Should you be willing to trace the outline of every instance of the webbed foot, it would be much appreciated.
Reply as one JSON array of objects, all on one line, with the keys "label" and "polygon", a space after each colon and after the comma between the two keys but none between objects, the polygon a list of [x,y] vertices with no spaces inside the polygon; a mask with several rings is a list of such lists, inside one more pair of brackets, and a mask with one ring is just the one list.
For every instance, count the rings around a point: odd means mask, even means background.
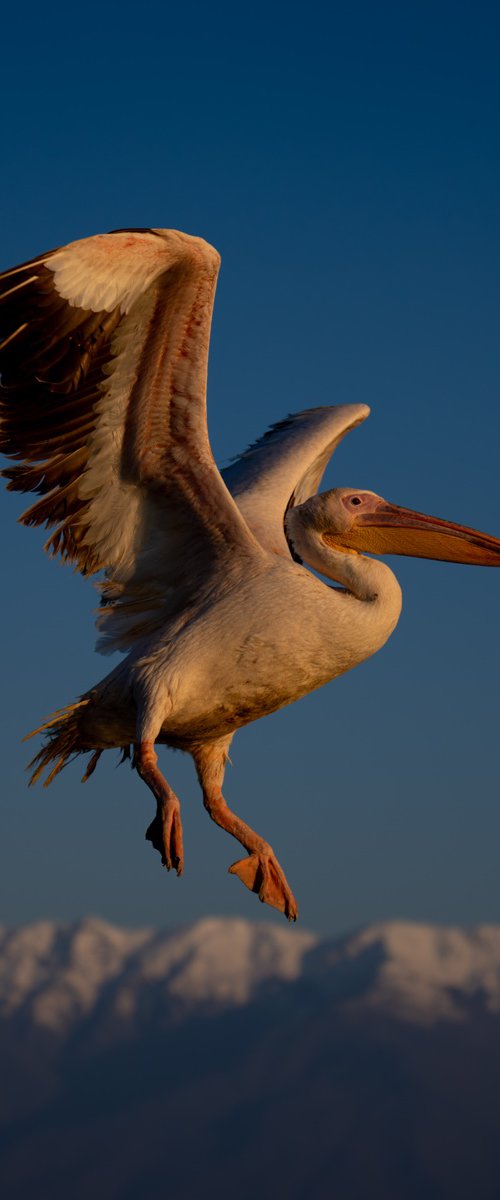
[{"label": "webbed foot", "polygon": [[229,873],[235,874],[250,890],[258,894],[260,900],[281,912],[292,922],[296,921],[298,914],[297,904],[284,874],[273,852],[270,850],[262,853],[253,852],[247,857],[232,864],[229,869]]}]

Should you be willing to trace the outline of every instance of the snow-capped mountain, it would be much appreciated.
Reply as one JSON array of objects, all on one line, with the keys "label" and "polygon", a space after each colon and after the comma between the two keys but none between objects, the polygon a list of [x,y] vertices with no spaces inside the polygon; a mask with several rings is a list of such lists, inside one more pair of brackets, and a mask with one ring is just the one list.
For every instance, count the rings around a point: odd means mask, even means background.
[{"label": "snow-capped mountain", "polygon": [[44,921],[0,934],[0,1190],[9,1200],[48,1197],[52,1200],[152,1200],[166,1192],[175,1200],[231,1196],[237,1179],[238,1200],[264,1200],[278,1195],[297,1200],[494,1200],[500,1193],[498,1092],[500,1085],[500,928],[487,925],[468,931],[392,921],[326,942],[295,928],[211,918],[177,931],[122,930],[92,917],[70,926]]},{"label": "snow-capped mountain", "polygon": [[0,933],[0,1019],[22,1012],[38,1026],[65,1035],[103,1003],[111,1006],[118,1020],[140,1015],[143,1004],[154,995],[167,1012],[173,1001],[189,1010],[198,1005],[230,1006],[249,1003],[261,983],[270,980],[291,981],[299,977],[305,952],[318,941],[313,935],[244,921],[210,918],[183,929],[160,933],[150,930],[127,931],[91,917],[71,927],[42,921],[11,932]]},{"label": "snow-capped mountain", "polygon": [[500,1013],[500,927],[484,926],[469,931],[399,922],[376,924],[342,939],[324,942],[307,932],[239,920],[209,918],[175,931],[124,930],[93,917],[72,926],[43,921],[12,931],[0,930],[0,1020],[22,1014],[36,1025],[63,1036],[98,1009],[111,1009],[117,1020],[139,1018],[154,994],[156,1005],[192,1013],[197,1006],[230,1007],[249,1004],[271,983],[292,983],[302,979],[320,990],[327,989],[344,1007],[369,1009],[415,1023],[431,1024],[439,1020],[464,1018],[470,998],[481,994],[487,1012]]}]

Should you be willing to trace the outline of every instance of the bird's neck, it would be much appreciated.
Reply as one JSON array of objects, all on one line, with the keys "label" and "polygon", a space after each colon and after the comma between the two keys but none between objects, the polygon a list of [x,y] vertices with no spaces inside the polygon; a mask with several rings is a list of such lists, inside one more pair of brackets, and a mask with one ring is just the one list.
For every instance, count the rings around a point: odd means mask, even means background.
[{"label": "bird's neck", "polygon": [[325,542],[323,532],[302,519],[299,508],[287,514],[287,533],[292,549],[307,565],[327,578],[341,585],[345,590],[344,594],[336,592],[330,594],[336,613],[340,618],[340,609],[345,609],[346,620],[361,633],[361,628],[365,629],[368,641],[373,642],[369,654],[382,646],[394,629],[400,616],[402,600],[401,588],[394,574],[385,563],[335,545],[331,534]]}]

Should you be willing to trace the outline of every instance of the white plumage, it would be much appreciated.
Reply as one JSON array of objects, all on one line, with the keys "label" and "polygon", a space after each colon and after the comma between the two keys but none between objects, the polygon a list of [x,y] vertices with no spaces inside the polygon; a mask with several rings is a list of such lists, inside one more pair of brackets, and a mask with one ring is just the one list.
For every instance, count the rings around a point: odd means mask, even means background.
[{"label": "white plumage", "polygon": [[[93,750],[86,779],[104,748],[121,747],[155,795],[158,813],[146,833],[168,867],[183,871],[181,805],[158,768],[154,744],[160,742],[186,750],[194,756],[206,808],[215,821],[239,840],[249,855],[229,868],[265,901],[295,920],[297,905],[271,847],[228,809],[221,790],[230,741],[235,729],[294,700],[364,660],[384,644],[398,620],[402,598],[396,578],[384,563],[359,553],[403,553],[488,565],[500,565],[500,541],[487,535],[390,505],[372,492],[337,489],[316,495],[327,462],[341,438],[369,415],[365,405],[318,408],[293,415],[277,425],[220,475],[212,458],[206,423],[206,379],[212,310],[220,257],[203,239],[170,230],[125,230],[77,241],[0,276],[0,448],[16,462],[4,472],[14,490],[39,492],[41,498],[23,516],[25,523],[55,527],[46,548],[75,563],[83,573],[103,571],[99,649],[125,651],[125,660],[83,698],[47,722],[48,739],[36,758],[34,779],[50,764],[48,783],[74,753]],[[308,565],[341,586],[329,587],[309,571]]]}]

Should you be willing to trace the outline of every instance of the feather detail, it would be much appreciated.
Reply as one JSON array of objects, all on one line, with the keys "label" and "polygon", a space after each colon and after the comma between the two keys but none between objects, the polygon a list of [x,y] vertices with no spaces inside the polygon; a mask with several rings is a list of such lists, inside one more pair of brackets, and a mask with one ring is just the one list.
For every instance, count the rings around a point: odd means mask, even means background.
[{"label": "feather detail", "polygon": [[371,411],[365,404],[313,408],[293,414],[275,424],[222,472],[224,480],[249,526],[261,544],[274,553],[287,557],[291,552],[286,539],[284,520],[287,509],[302,503],[316,493],[329,460],[343,437],[365,419]]},{"label": "feather detail", "polygon": [[55,759],[55,764],[43,784],[47,787],[73,757],[86,749],[92,749],[82,744],[81,719],[81,712],[90,702],[90,697],[84,697],[78,701],[52,714],[48,720],[25,736],[24,742],[40,733],[45,733],[47,739],[41,749],[30,762],[27,769],[33,771],[29,781],[29,786],[33,785]]},{"label": "feather detail", "polygon": [[206,423],[206,380],[211,318],[219,261],[218,253],[204,241],[172,230],[124,230],[73,242],[0,275],[0,450],[14,461],[4,472],[10,490],[36,492],[41,498],[21,516],[22,523],[54,528],[44,548],[52,555],[60,555],[84,574],[105,570],[106,607],[99,617],[101,648],[123,649],[184,606],[203,578],[207,586],[222,557],[230,572],[242,570],[247,560],[261,551],[225,486],[212,458]]}]

